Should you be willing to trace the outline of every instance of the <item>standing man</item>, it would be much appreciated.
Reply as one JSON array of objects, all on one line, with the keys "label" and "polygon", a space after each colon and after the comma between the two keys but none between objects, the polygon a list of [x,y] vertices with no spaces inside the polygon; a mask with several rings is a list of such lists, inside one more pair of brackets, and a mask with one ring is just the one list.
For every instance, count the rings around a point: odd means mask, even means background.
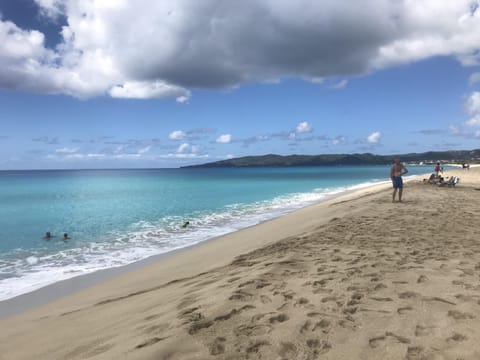
[{"label": "standing man", "polygon": [[390,175],[391,181],[392,179],[393,189],[392,202],[395,202],[395,198],[398,190],[398,197],[400,203],[402,201],[403,185],[402,175],[406,174],[408,171],[406,167],[400,162],[400,158],[398,157],[397,157],[391,167]]}]

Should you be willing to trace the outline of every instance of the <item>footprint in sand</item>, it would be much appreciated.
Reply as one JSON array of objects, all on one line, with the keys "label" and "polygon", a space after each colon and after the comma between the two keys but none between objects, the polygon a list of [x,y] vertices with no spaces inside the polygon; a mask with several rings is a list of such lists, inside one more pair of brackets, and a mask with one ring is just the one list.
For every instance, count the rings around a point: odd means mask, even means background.
[{"label": "footprint in sand", "polygon": [[287,315],[282,313],[283,314],[279,314],[276,316],[274,316],[269,319],[269,322],[272,324],[284,322],[288,320],[290,318]]},{"label": "footprint in sand", "polygon": [[385,284],[381,283],[377,284],[374,288],[374,290],[379,290],[387,288],[387,286]]},{"label": "footprint in sand", "polygon": [[215,355],[214,356],[222,354],[225,352],[225,341],[227,340],[223,337],[217,337],[212,344],[208,345],[209,350],[211,355]]},{"label": "footprint in sand", "polygon": [[378,337],[372,338],[369,340],[369,344],[371,348],[376,348],[381,345],[382,342],[386,340],[386,337],[384,336],[380,336]]},{"label": "footprint in sand", "polygon": [[288,307],[291,304],[288,302],[283,303],[280,307],[276,308],[277,311],[281,311]]},{"label": "footprint in sand", "polygon": [[398,295],[400,299],[405,299],[416,298],[420,296],[420,294],[412,291],[405,291],[407,292],[403,292]]},{"label": "footprint in sand", "polygon": [[200,331],[208,328],[214,324],[214,322],[210,320],[200,320],[192,323],[188,331],[188,332],[190,335],[194,335]]},{"label": "footprint in sand", "polygon": [[447,339],[447,343],[448,341],[452,341],[459,342],[464,341],[468,339],[467,337],[461,334],[455,333],[452,336]]},{"label": "footprint in sand", "polygon": [[332,347],[330,343],[329,342],[325,340],[313,339],[308,339],[306,343],[306,344],[308,348],[312,353],[311,352],[312,357],[308,357],[307,359],[313,358],[317,358],[319,355],[327,353]]},{"label": "footprint in sand", "polygon": [[267,334],[271,332],[273,328],[272,327],[271,325],[267,324],[257,324],[255,325],[242,325],[235,329],[234,333],[237,337],[240,336],[252,337],[253,336],[262,336]]},{"label": "footprint in sand", "polygon": [[321,329],[324,333],[328,333],[329,332],[329,328],[331,324],[331,322],[330,321],[326,319],[322,319],[322,320],[316,323],[312,330],[313,331],[318,330],[316,329]]},{"label": "footprint in sand", "polygon": [[356,305],[360,303],[362,298],[364,297],[362,293],[358,292],[355,292],[353,295],[352,293],[351,300],[346,304],[350,306]]},{"label": "footprint in sand", "polygon": [[329,296],[322,298],[321,302],[323,303],[330,302],[337,302],[338,298],[337,296]]},{"label": "footprint in sand", "polygon": [[389,297],[373,297],[369,298],[375,301],[384,302],[389,302],[393,301],[393,299]]},{"label": "footprint in sand", "polygon": [[356,307],[348,307],[343,309],[343,313],[349,315],[354,314],[356,313],[358,308]]},{"label": "footprint in sand", "polygon": [[466,302],[476,302],[480,304],[478,298],[478,296],[473,295],[456,294],[455,297],[457,299]]},{"label": "footprint in sand", "polygon": [[297,348],[294,343],[288,342],[281,342],[280,347],[280,349],[278,353],[280,357],[280,359],[284,360],[291,359],[295,359],[297,354]]},{"label": "footprint in sand", "polygon": [[415,336],[418,337],[426,336],[432,334],[432,329],[424,325],[418,324],[417,323],[415,330]]},{"label": "footprint in sand", "polygon": [[304,298],[302,297],[298,299],[294,305],[294,306],[298,306],[307,305],[310,301],[306,298]]},{"label": "footprint in sand", "polygon": [[282,292],[281,294],[284,298],[285,300],[289,300],[293,299],[293,298],[295,294],[295,292],[291,291],[284,291],[286,292]]},{"label": "footprint in sand", "polygon": [[430,359],[432,354],[427,354],[424,348],[420,346],[411,346],[413,347],[408,347],[405,360],[413,360]]},{"label": "footprint in sand", "polygon": [[301,334],[308,332],[313,331],[312,328],[312,322],[311,320],[307,320],[302,326],[300,329],[300,333],[303,333]]},{"label": "footprint in sand", "polygon": [[155,337],[150,339],[142,343],[135,346],[135,349],[141,349],[141,348],[153,345],[165,339],[166,338]]},{"label": "footprint in sand", "polygon": [[420,275],[418,279],[417,278],[417,283],[423,283],[427,281],[429,279],[424,275]]},{"label": "footprint in sand", "polygon": [[215,317],[214,321],[224,321],[228,320],[232,317],[241,313],[244,311],[248,310],[253,309],[256,307],[252,305],[246,305],[238,309],[235,308],[230,311],[229,313]]},{"label": "footprint in sand", "polygon": [[387,340],[387,338],[392,338],[403,344],[409,344],[411,343],[410,339],[407,338],[403,336],[398,335],[392,332],[391,332],[386,331],[384,335],[369,339],[369,344],[371,348],[376,348],[380,346],[383,342]]},{"label": "footprint in sand", "polygon": [[246,301],[250,300],[253,296],[251,293],[246,292],[242,290],[236,290],[229,298],[229,300]]},{"label": "footprint in sand", "polygon": [[396,333],[390,332],[386,332],[385,335],[391,337],[395,338],[397,341],[403,344],[409,344],[411,343],[410,339],[407,338],[403,336],[395,334]]},{"label": "footprint in sand", "polygon": [[455,310],[450,310],[447,315],[450,317],[452,317],[456,320],[460,320],[473,319],[475,318],[475,316],[469,313],[466,313]]},{"label": "footprint in sand", "polygon": [[260,301],[264,304],[271,303],[272,301],[270,297],[269,299],[269,297],[265,295],[261,295],[260,297]]},{"label": "footprint in sand", "polygon": [[258,353],[261,347],[268,346],[270,346],[270,344],[268,341],[264,340],[258,340],[260,341],[256,341],[249,343],[248,347],[246,348],[246,352],[247,354]]},{"label": "footprint in sand", "polygon": [[183,319],[183,325],[198,321],[205,319],[204,318],[203,314],[197,311],[199,309],[198,307],[194,307],[186,310],[181,313],[180,312],[179,319]]}]

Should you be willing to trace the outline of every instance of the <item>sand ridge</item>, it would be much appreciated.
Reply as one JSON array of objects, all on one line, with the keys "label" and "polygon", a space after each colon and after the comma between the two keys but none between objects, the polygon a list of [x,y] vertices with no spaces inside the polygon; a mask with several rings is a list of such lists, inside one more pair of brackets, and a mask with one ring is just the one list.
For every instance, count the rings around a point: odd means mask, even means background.
[{"label": "sand ridge", "polygon": [[73,306],[67,311],[46,313],[43,317],[12,319],[0,322],[9,326],[0,337],[1,359],[300,359],[480,359],[480,315],[480,169],[450,171],[447,175],[461,176],[460,185],[450,188],[424,185],[420,179],[406,183],[403,203],[392,203],[390,188],[368,193],[349,199],[329,202],[327,211],[336,215],[305,232],[285,237],[277,233],[278,241],[236,257],[231,263],[196,274],[113,296],[103,296],[102,300],[85,306]]}]

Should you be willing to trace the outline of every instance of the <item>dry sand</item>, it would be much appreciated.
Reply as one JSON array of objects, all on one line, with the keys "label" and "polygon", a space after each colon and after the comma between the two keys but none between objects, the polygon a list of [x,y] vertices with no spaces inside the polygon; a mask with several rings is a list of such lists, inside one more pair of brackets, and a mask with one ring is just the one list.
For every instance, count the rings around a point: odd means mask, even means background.
[{"label": "dry sand", "polygon": [[450,171],[446,176],[459,175],[462,181],[455,188],[444,188],[423,184],[420,178],[406,183],[403,203],[391,203],[391,188],[387,185],[374,187],[320,204],[184,251],[141,269],[129,272],[109,281],[0,322],[0,359],[335,359],[480,359],[480,168]]}]

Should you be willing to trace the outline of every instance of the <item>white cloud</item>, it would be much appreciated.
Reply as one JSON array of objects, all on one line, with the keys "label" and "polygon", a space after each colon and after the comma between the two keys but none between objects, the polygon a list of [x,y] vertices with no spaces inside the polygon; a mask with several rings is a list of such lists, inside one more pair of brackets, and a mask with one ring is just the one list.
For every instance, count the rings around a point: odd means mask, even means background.
[{"label": "white cloud", "polygon": [[467,108],[470,115],[472,115],[480,113],[480,92],[473,92],[470,96],[467,103]]},{"label": "white cloud", "polygon": [[60,148],[55,150],[56,153],[60,153],[69,154],[76,153],[79,149],[78,147],[74,147],[68,148],[70,147],[63,147],[65,148]]},{"label": "white cloud", "polygon": [[34,0],[35,3],[40,7],[42,15],[53,19],[56,19],[64,10],[63,0]]},{"label": "white cloud", "polygon": [[176,152],[178,154],[198,154],[199,150],[200,150],[199,146],[187,143],[182,143],[178,148]]},{"label": "white cloud", "polygon": [[301,122],[297,125],[296,130],[297,133],[305,133],[312,132],[313,130],[312,126],[306,121],[302,122]]},{"label": "white cloud", "polygon": [[207,154],[186,153],[185,153],[170,153],[166,155],[159,155],[155,157],[158,159],[169,159],[173,158],[180,159],[194,159],[209,158],[209,155]]},{"label": "white cloud", "polygon": [[190,98],[190,93],[189,96],[184,95],[182,96],[177,97],[176,100],[179,103],[188,103]]},{"label": "white cloud", "polygon": [[183,131],[182,130],[178,130],[171,132],[168,136],[170,140],[182,140],[186,135],[187,134]]},{"label": "white cloud", "polygon": [[346,138],[344,136],[340,135],[338,136],[337,136],[332,140],[332,144],[334,145],[338,145],[346,143]]},{"label": "white cloud", "polygon": [[466,123],[469,126],[480,126],[480,114],[476,114],[476,115],[470,118]]},{"label": "white cloud", "polygon": [[[11,22],[0,20],[0,89],[21,89],[43,93],[65,94],[81,98],[108,95],[114,97],[141,99],[171,97],[182,103],[188,102],[191,88],[232,88],[247,82],[274,82],[286,78],[296,77],[315,82],[331,77],[345,77],[395,65],[409,63],[435,56],[454,56],[465,65],[479,64],[480,60],[480,11],[475,10],[471,0],[440,1],[430,0],[417,1],[365,0],[361,4],[337,1],[317,2],[309,0],[287,1],[265,0],[219,3],[215,0],[189,1],[114,0],[106,1],[63,0],[35,0],[43,15],[55,18],[62,14],[67,20],[61,32],[62,40],[54,50],[45,48],[43,34],[37,31],[21,29]],[[338,83],[338,87],[347,85],[346,80]]]},{"label": "white cloud", "polygon": [[109,92],[110,96],[116,98],[127,98],[142,99],[153,98],[176,97],[178,102],[184,103],[190,95],[190,92],[180,87],[168,84],[158,81],[154,81],[152,82],[127,82],[121,85],[117,85],[111,88]]},{"label": "white cloud", "polygon": [[480,82],[480,72],[475,72],[477,73],[472,73],[469,78],[469,83],[470,85],[474,85],[475,83]]},{"label": "white cloud", "polygon": [[52,154],[45,156],[46,159],[51,160],[80,160],[101,159],[106,159],[108,155],[101,153],[72,153],[70,154],[66,153],[68,154],[63,154],[57,155],[59,154],[52,155]]},{"label": "white cloud", "polygon": [[[455,56],[465,67],[478,64],[478,52],[480,41],[480,15],[478,11],[472,11],[473,2],[469,0],[447,1],[424,0],[426,1],[409,1],[399,2],[395,11],[400,17],[390,24],[395,26],[392,39],[378,48],[378,55],[373,61],[373,66],[382,68],[397,64],[408,63],[421,60],[435,56]],[[393,10],[393,5],[389,10]]]},{"label": "white cloud", "polygon": [[231,134],[221,134],[216,140],[217,143],[230,143],[232,139],[232,138]]},{"label": "white cloud", "polygon": [[379,131],[375,132],[374,132],[367,137],[367,141],[370,143],[375,144],[379,142],[381,138],[382,135],[381,132],[377,132]]},{"label": "white cloud", "polygon": [[19,28],[13,23],[9,21],[0,21],[0,58],[2,62],[11,63],[25,61],[35,58],[41,58],[45,56],[52,55],[44,47],[44,36],[41,32],[34,30],[23,30]]},{"label": "white cloud", "polygon": [[480,92],[473,92],[470,96],[467,102],[467,110],[470,116],[470,119],[465,123],[469,126],[480,126]]},{"label": "white cloud", "polygon": [[140,149],[136,152],[140,155],[141,155],[145,154],[149,152],[151,148],[151,146],[147,146],[147,147]]},{"label": "white cloud", "polygon": [[348,80],[344,79],[336,83],[331,86],[332,89],[343,89],[347,86],[348,82]]},{"label": "white cloud", "polygon": [[184,143],[180,145],[177,150],[177,153],[183,153],[187,152],[190,148],[190,144],[186,143]]}]

